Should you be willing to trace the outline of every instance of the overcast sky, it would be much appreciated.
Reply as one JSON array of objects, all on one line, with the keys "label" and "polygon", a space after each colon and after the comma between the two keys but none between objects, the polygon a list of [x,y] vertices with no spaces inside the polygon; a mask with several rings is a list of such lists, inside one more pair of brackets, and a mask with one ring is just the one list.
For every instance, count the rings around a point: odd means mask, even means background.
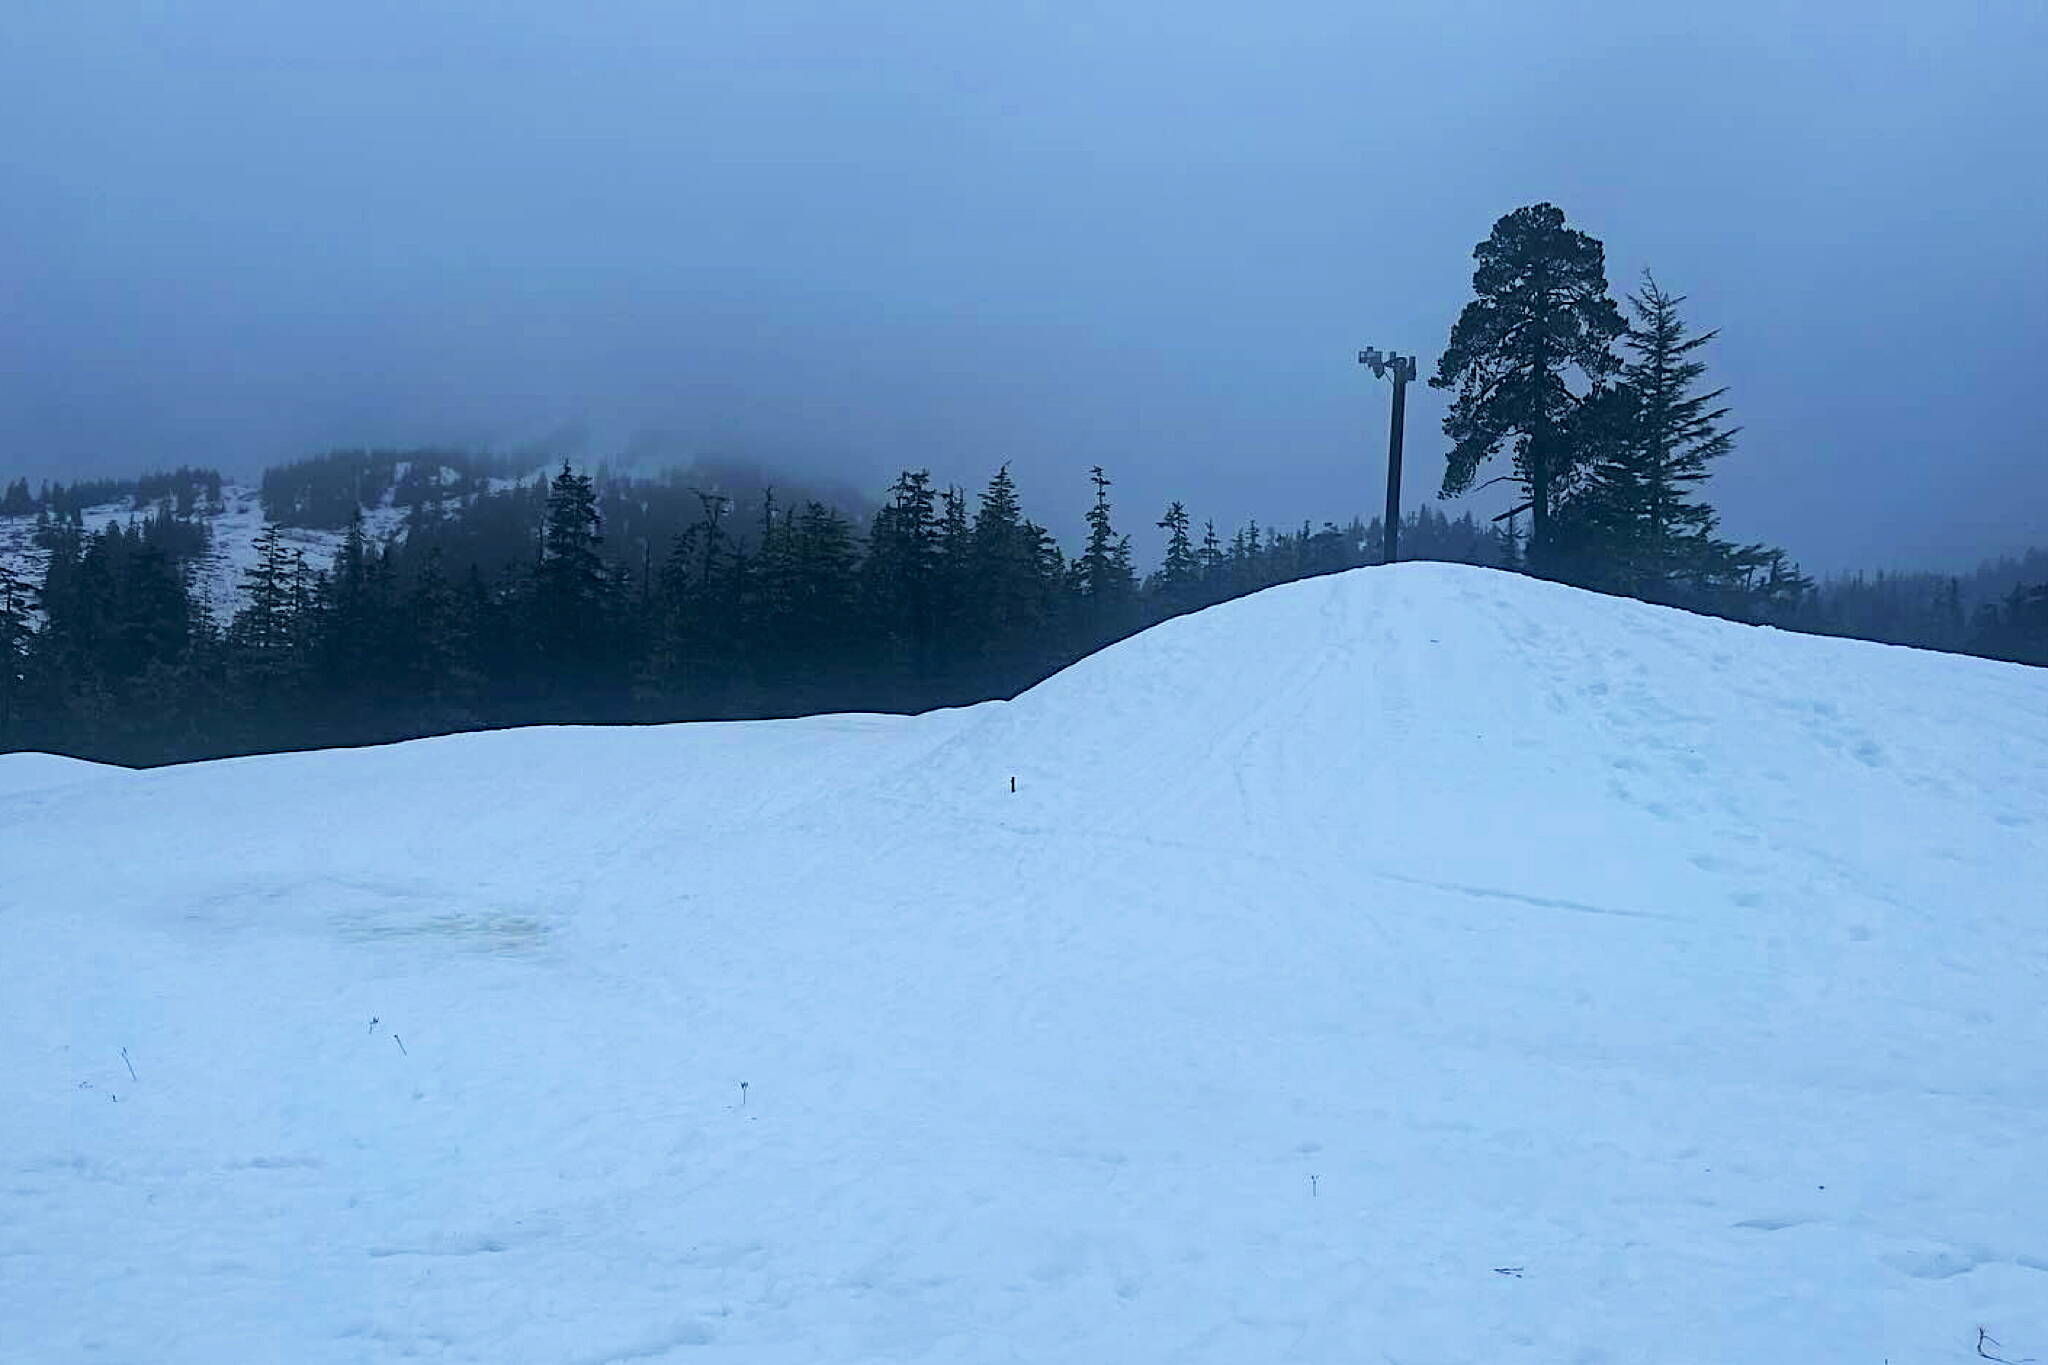
[{"label": "overcast sky", "polygon": [[[8,0],[0,84],[0,477],[65,478],[195,462],[243,472],[338,445],[547,444],[593,459],[639,443],[757,457],[877,487],[906,462],[973,487],[1009,459],[1031,510],[1075,534],[1092,462],[1108,466],[1126,529],[1149,528],[1168,497],[1224,525],[1370,514],[1382,500],[1387,391],[1354,362],[1364,344],[1419,352],[1427,375],[1469,290],[1472,247],[1503,212],[1544,199],[1605,243],[1617,295],[1648,265],[1720,339],[1707,353],[1745,431],[1711,487],[1729,535],[1783,544],[1810,567],[1953,566],[2048,539],[2047,264],[2048,4],[1824,0],[1803,4],[1361,2],[893,3],[457,0]],[[1411,389],[1408,504],[1433,498],[1442,470],[1442,394]],[[1499,511],[1501,489],[1441,507]]]}]

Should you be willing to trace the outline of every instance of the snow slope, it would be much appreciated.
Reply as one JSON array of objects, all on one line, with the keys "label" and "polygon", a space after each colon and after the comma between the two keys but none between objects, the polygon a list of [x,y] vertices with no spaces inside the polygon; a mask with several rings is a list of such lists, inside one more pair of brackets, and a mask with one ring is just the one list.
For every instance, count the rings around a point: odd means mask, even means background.
[{"label": "snow slope", "polygon": [[[192,564],[191,586],[219,624],[227,623],[243,604],[244,573],[258,562],[257,542],[267,526],[258,487],[224,482],[219,501],[199,514],[209,531],[210,543],[206,553]],[[34,586],[42,585],[50,553],[34,544],[35,518],[31,516],[0,517],[0,567],[7,567]],[[302,551],[313,570],[327,571],[346,538],[344,531],[291,526],[280,528],[280,539],[289,547]],[[405,539],[406,511],[394,503],[394,489],[386,488],[377,504],[363,508],[364,535],[374,544]],[[95,533],[111,522],[123,523],[152,511],[154,504],[125,497],[81,512],[84,528]],[[547,476],[544,468],[517,478],[493,478],[487,482],[494,492]],[[442,483],[453,483],[458,477],[455,469],[441,468]],[[404,479],[412,464],[401,460],[393,480]]]},{"label": "snow slope", "polygon": [[0,757],[0,1079],[0,1357],[10,1361],[939,1362],[1956,1362],[2048,1352],[2048,671],[1712,622],[1478,569],[1410,564],[1284,586],[1147,632],[1009,702],[920,716],[505,732],[23,785]]},{"label": "snow slope", "polygon": [[[193,562],[191,586],[220,624],[229,621],[240,606],[244,571],[257,563],[256,543],[267,525],[257,488],[230,483],[222,485],[220,502],[199,517],[209,530],[210,544],[205,554]],[[50,553],[34,544],[34,516],[0,517],[0,566],[8,567],[33,585],[42,585]],[[286,545],[303,551],[310,566],[319,571],[329,569],[346,533],[301,527],[282,527],[279,534]],[[388,491],[382,505],[364,510],[365,532],[373,542],[404,537],[404,510],[393,506]],[[84,528],[95,533],[111,522],[125,524],[152,509],[128,497],[81,512]]]}]

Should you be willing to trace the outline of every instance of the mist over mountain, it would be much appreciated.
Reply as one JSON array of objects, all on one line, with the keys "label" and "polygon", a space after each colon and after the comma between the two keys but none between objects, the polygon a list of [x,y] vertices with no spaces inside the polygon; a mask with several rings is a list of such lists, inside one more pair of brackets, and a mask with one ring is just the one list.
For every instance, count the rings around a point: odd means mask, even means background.
[{"label": "mist over mountain", "polygon": [[[1710,329],[1743,435],[1719,476],[1731,535],[1782,547],[1810,571],[1955,570],[2048,541],[2048,430],[2031,390],[2048,304],[2036,247],[2048,225],[2048,187],[2025,173],[2048,110],[2034,57],[2048,44],[2048,11],[2033,3],[1722,4],[1710,12],[1612,1],[1367,7],[1313,0],[1278,11],[1134,0],[1080,13],[1044,6],[627,3],[572,11],[531,0],[361,4],[319,13],[252,0],[160,4],[20,5],[0,54],[0,124],[22,131],[0,169],[0,263],[10,324],[0,342],[0,477],[75,479],[200,464],[239,476],[328,448],[444,446],[614,460],[648,432],[877,492],[905,465],[969,486],[1008,461],[1062,535],[1080,534],[1090,466],[1111,468],[1134,506],[1181,500],[1267,525],[1377,511],[1386,399],[1352,361],[1366,344],[1436,358],[1460,309],[1473,243],[1510,206],[1550,200],[1608,246],[1618,287],[1652,267]],[[1413,393],[1410,507],[1434,492],[1441,395]],[[1494,488],[1444,510],[1487,518],[1512,504]]]}]

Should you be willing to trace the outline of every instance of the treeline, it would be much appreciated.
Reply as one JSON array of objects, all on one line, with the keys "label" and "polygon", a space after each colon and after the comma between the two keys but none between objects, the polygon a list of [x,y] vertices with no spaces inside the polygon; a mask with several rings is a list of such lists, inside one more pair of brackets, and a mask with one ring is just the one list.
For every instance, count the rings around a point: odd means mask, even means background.
[{"label": "treeline", "polygon": [[45,482],[33,492],[26,478],[15,479],[0,490],[0,516],[40,516],[48,520],[80,524],[87,510],[118,504],[153,510],[158,504],[169,504],[178,516],[190,516],[220,505],[222,477],[218,470],[184,467],[175,470],[147,474],[137,479],[104,479],[77,481],[71,484]]},{"label": "treeline", "polygon": [[[603,508],[666,505],[638,480],[599,480],[566,466],[550,481],[477,498],[490,512],[463,538],[466,515],[421,524],[410,535],[375,544],[355,517],[331,565],[316,564],[269,526],[229,619],[214,621],[191,589],[191,562],[205,545],[204,522],[166,507],[92,532],[63,521],[45,527],[50,562],[40,585],[0,570],[0,749],[36,748],[134,765],[522,724],[748,718],[841,710],[911,711],[1013,695],[1092,650],[1161,620],[1293,579],[1376,563],[1379,523],[1219,530],[1172,503],[1156,525],[1166,533],[1163,561],[1142,575],[1114,518],[1108,478],[1097,469],[1085,543],[1071,558],[1024,509],[1006,468],[974,497],[907,470],[863,526],[825,502],[689,490],[697,516],[664,543],[615,536]],[[1954,627],[1964,580],[1927,578],[1945,586],[1932,597],[1843,580],[1806,594],[1791,608],[1768,591],[1722,604],[1739,618],[1846,635],[1923,620]],[[1963,620],[1959,646],[1998,657],[2048,663],[2048,587],[2016,587]],[[1403,518],[1404,556],[1508,566],[1527,551],[1503,528],[1423,507]],[[2025,563],[1984,570],[1977,586],[2029,570]]]},{"label": "treeline", "polygon": [[[1071,557],[1024,511],[1006,466],[975,496],[907,469],[873,510],[851,517],[834,498],[691,473],[646,481],[563,468],[549,481],[500,487],[506,461],[456,452],[343,451],[268,471],[262,493],[270,523],[230,619],[214,621],[190,588],[190,567],[207,543],[200,510],[207,471],[178,471],[152,504],[117,480],[4,495],[36,512],[49,567],[40,585],[0,571],[0,748],[38,748],[136,764],[523,724],[767,717],[837,710],[915,711],[1013,695],[1091,651],[1167,618],[1287,581],[1376,562],[1378,522],[1240,528],[1225,536],[1175,501],[1163,511],[1164,559],[1143,574],[1114,518],[1107,475],[1095,468],[1085,542]],[[1725,539],[1703,486],[1738,434],[1699,354],[1716,333],[1692,333],[1675,296],[1647,275],[1624,312],[1607,290],[1603,246],[1544,203],[1506,214],[1475,251],[1474,291],[1429,382],[1452,391],[1443,496],[1474,490],[1485,463],[1506,450],[1519,498],[1502,525],[1423,509],[1403,520],[1404,556],[1489,564],[1733,619],[2048,663],[2048,557],[1987,569],[1970,580],[1906,574],[1815,583],[1776,548]],[[348,528],[332,564],[311,564],[278,527]],[[148,515],[92,533],[78,514],[127,492]],[[364,530],[364,507],[404,508],[404,533],[375,543]]]},{"label": "treeline", "polygon": [[[766,717],[838,710],[912,711],[1013,695],[1091,651],[1164,618],[1296,578],[1364,565],[1378,531],[1361,523],[1239,528],[1226,536],[1173,503],[1157,523],[1167,536],[1163,563],[1143,574],[1113,516],[1109,478],[1097,469],[1085,543],[1071,558],[1025,510],[1006,467],[977,496],[935,484],[927,470],[905,471],[863,526],[817,498],[795,506],[767,491],[741,516],[729,494],[689,490],[697,515],[665,544],[615,539],[598,481],[565,465],[548,483],[479,497],[468,513],[374,544],[356,515],[331,565],[313,564],[272,525],[262,537],[232,618],[214,622],[190,588],[182,520],[167,511],[93,532],[58,524],[41,586],[0,575],[0,748],[38,748],[133,765],[523,724]],[[1498,531],[1426,510],[1407,520],[1410,543],[1497,560],[1507,549]],[[462,533],[477,508],[532,512],[502,541],[492,511]],[[648,508],[648,485],[619,479],[617,501]]]},{"label": "treeline", "polygon": [[408,450],[376,449],[339,450],[265,469],[258,489],[266,520],[282,526],[334,530],[346,528],[361,509],[388,504],[414,514],[437,514],[486,492],[493,480],[532,471],[532,463],[515,457],[431,448]]}]

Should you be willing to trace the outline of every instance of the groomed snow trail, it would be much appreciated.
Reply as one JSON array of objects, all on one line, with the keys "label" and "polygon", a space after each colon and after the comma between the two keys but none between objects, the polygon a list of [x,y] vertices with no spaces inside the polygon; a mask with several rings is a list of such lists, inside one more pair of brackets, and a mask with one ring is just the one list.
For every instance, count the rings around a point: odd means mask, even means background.
[{"label": "groomed snow trail", "polygon": [[1481,570],[1414,564],[1297,583],[1155,628],[1009,702],[920,716],[505,732],[129,773],[23,755],[0,758],[0,1360],[30,1362],[1215,1362],[1965,1362],[1984,1328],[2013,1359],[2048,1350],[2048,671],[1719,623]]}]

